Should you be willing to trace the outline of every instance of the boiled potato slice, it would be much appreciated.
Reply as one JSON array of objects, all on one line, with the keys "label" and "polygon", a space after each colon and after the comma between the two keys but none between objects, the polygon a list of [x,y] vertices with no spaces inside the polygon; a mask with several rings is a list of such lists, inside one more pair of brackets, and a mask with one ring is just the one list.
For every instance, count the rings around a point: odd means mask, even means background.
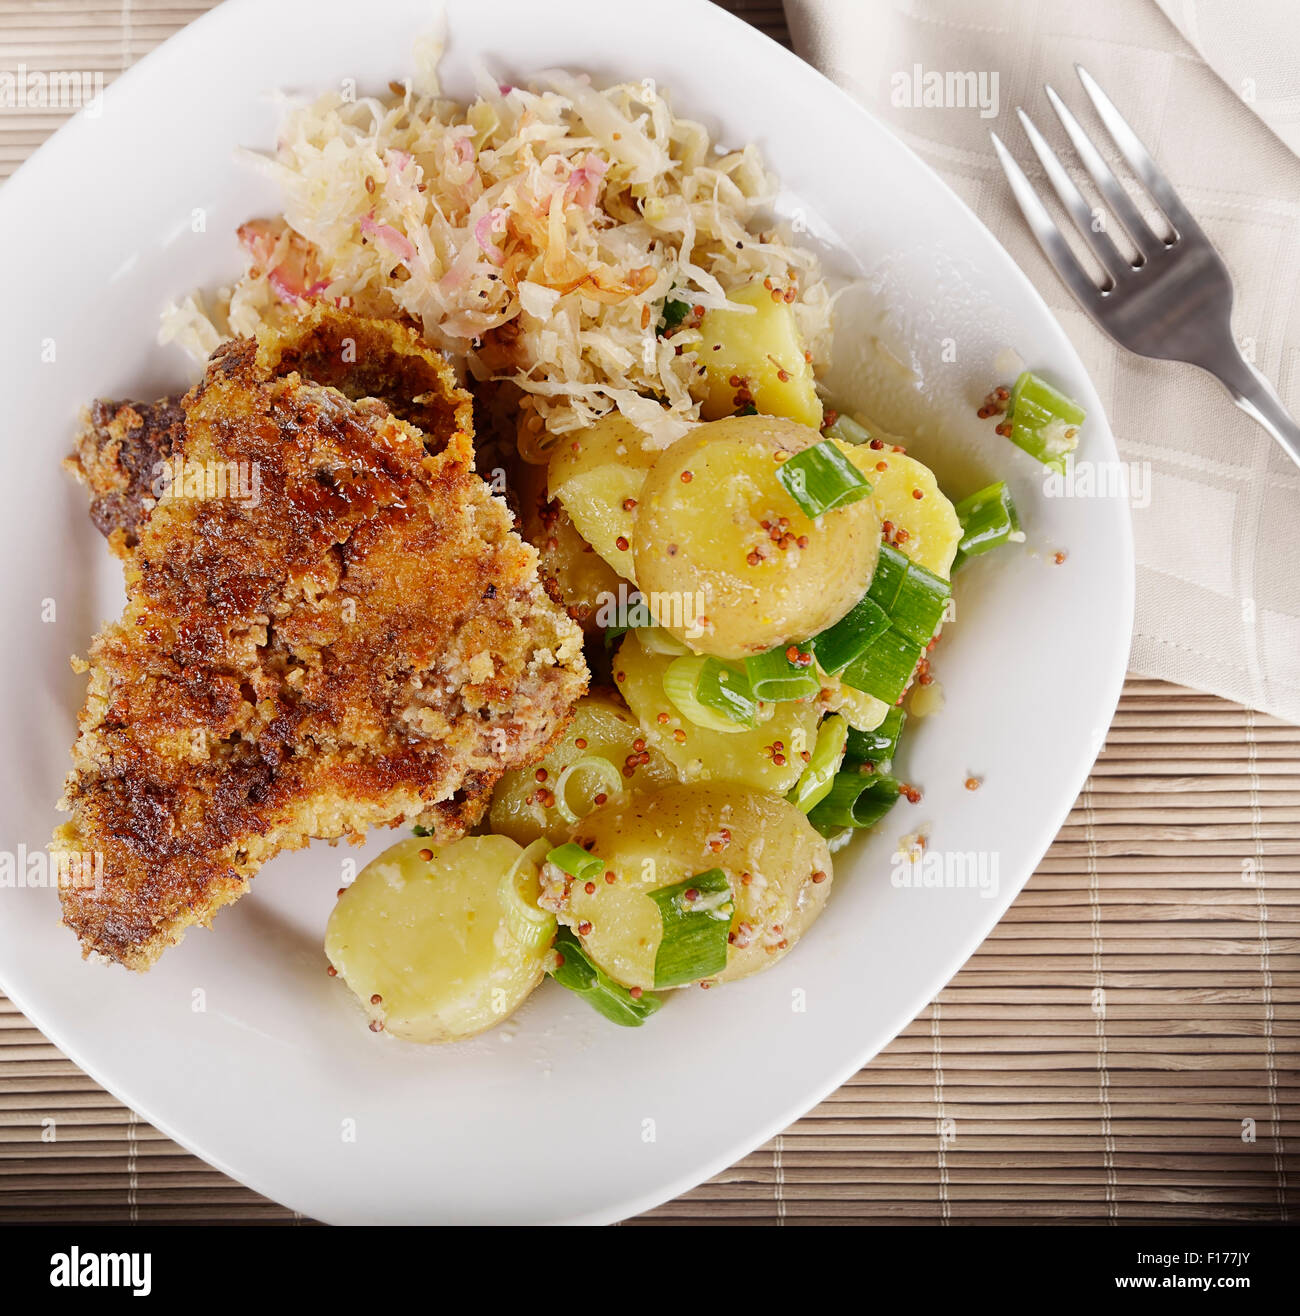
[{"label": "boiled potato slice", "polygon": [[765,416],[732,417],[703,425],[665,450],[650,470],[636,512],[635,577],[657,621],[697,652],[735,659],[806,639],[839,620],[864,594],[872,577],[879,548],[880,524],[871,498],[864,498],[811,521],[777,479],[781,459],[822,441],[819,432],[790,421]]},{"label": "boiled potato slice", "polygon": [[645,435],[623,416],[613,412],[588,428],[560,440],[549,466],[548,483],[551,497],[558,499],[579,533],[620,576],[633,581],[634,512],[645,478],[658,453],[644,449]]},{"label": "boiled potato slice", "polygon": [[728,781],[784,795],[796,782],[814,744],[819,711],[813,700],[762,705],[763,719],[756,728],[723,733],[699,727],[682,718],[663,690],[663,674],[674,658],[669,654],[647,652],[633,632],[621,643],[614,665],[615,684],[639,720],[647,742],[675,765],[685,779]]},{"label": "boiled potato slice", "polygon": [[814,377],[790,306],[774,299],[772,291],[759,282],[728,295],[731,303],[754,308],[752,312],[711,309],[704,314],[700,327],[702,340],[695,349],[704,373],[695,389],[704,419],[720,419],[741,410],[744,396],[731,379],[740,377],[745,391],[760,413],[787,418],[818,429],[822,424],[823,410],[815,388]]},{"label": "boiled potato slice", "polygon": [[538,551],[541,571],[555,581],[563,606],[572,618],[587,631],[599,630],[597,619],[602,599],[616,594],[621,580],[612,567],[596,553],[578,531],[561,503],[548,497],[546,468],[525,463],[516,479],[520,508],[520,528],[523,535]]},{"label": "boiled potato slice", "polygon": [[[522,942],[503,896],[503,879],[525,852],[506,836],[468,837],[437,849],[419,837],[399,842],[367,865],[339,898],[328,924],[324,947],[331,964],[359,999],[373,1023],[396,1037],[422,1043],[446,1043],[470,1037],[505,1020],[540,983],[551,936],[541,919],[538,934]],[[525,893],[530,879],[534,905],[538,894],[534,867],[519,885]]]},{"label": "boiled potato slice", "polygon": [[872,484],[872,501],[882,523],[891,522],[895,532],[902,529],[907,533],[897,544],[897,548],[916,563],[947,579],[962,536],[962,529],[953,505],[942,492],[932,471],[914,458],[890,448],[874,449],[868,444],[852,445],[840,443],[840,447]]},{"label": "boiled potato slice", "polygon": [[545,834],[558,844],[569,837],[574,822],[557,808],[557,796],[564,771],[580,759],[602,759],[613,765],[616,784],[593,765],[575,768],[564,781],[564,798],[572,815],[580,818],[596,806],[596,796],[613,797],[627,788],[654,788],[678,781],[678,774],[673,766],[643,732],[636,717],[610,695],[592,694],[577,702],[572,722],[546,757],[530,768],[507,771],[497,784],[488,819],[492,830],[525,846]]},{"label": "boiled potato slice", "polygon": [[797,808],[772,793],[717,783],[675,785],[651,794],[637,792],[595,810],[579,826],[573,838],[605,862],[605,880],[566,883],[562,872],[548,864],[543,870],[543,903],[556,908],[560,919],[574,928],[592,959],[613,978],[630,988],[654,989],[654,966],[662,930],[661,914],[647,893],[717,867],[727,876],[735,906],[726,968],[710,981],[731,981],[772,966],[789,950],[820,913],[829,892],[832,867],[826,843]]}]

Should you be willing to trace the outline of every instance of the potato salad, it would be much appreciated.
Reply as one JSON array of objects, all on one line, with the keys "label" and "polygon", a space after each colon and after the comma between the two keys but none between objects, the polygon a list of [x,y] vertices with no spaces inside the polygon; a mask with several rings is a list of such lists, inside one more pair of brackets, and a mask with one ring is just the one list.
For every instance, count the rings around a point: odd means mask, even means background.
[{"label": "potato salad", "polygon": [[[549,977],[616,1026],[644,1026],[681,988],[725,985],[778,965],[833,903],[834,864],[854,838],[918,791],[895,770],[908,716],[935,705],[931,653],[949,613],[953,574],[969,559],[1024,535],[1005,483],[950,498],[929,468],[819,382],[832,353],[834,293],[812,252],[771,215],[777,186],[753,146],[726,150],[671,108],[667,90],[647,80],[597,88],[590,79],[552,71],[526,87],[484,78],[473,103],[446,101],[432,72],[384,97],[328,97],[292,110],[262,171],[282,188],[284,213],[240,228],[248,269],[213,305],[196,296],[166,312],[163,334],[204,353],[220,335],[250,332],[324,299],[408,324],[456,364],[473,395],[479,470],[511,507],[555,598],[583,628],[592,684],[540,761],[502,773],[460,840],[410,836],[367,865],[339,897],[324,942],[332,973],[353,991],[374,1031],[425,1044],[462,1040],[506,1020]],[[1058,466],[1076,442],[1082,411],[1028,373],[981,409],[1028,456]]]}]

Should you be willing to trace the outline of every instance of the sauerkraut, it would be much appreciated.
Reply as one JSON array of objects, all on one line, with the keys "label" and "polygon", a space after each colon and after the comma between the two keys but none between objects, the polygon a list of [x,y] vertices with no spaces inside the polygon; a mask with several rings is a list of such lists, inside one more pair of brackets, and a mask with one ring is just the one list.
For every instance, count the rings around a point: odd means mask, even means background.
[{"label": "sauerkraut", "polygon": [[768,278],[791,290],[799,331],[814,360],[825,360],[829,347],[831,298],[814,256],[793,243],[787,230],[763,221],[776,187],[754,146],[725,151],[700,124],[674,115],[664,94],[649,80],[596,89],[589,78],[556,71],[539,75],[531,87],[503,86],[481,73],[477,98],[467,107],[441,98],[430,78],[381,98],[335,93],[289,110],[274,157],[247,154],[283,190],[283,216],[250,221],[239,229],[248,267],[233,288],[220,291],[211,305],[196,294],[164,312],[161,341],[178,341],[200,359],[229,334],[247,334],[319,296],[373,315],[409,317],[476,380],[511,380],[521,391],[519,430],[524,456],[542,461],[558,436],[586,426],[616,408],[664,446],[700,416],[691,388],[702,369],[694,354],[701,312],[728,304],[728,292]]}]

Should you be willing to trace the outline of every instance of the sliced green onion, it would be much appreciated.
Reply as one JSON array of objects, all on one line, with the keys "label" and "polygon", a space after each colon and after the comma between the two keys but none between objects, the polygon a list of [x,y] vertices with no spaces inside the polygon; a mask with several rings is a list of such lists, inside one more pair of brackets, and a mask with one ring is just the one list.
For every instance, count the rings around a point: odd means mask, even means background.
[{"label": "sliced green onion", "polygon": [[745,727],[753,727],[757,720],[757,706],[747,675],[742,671],[738,671],[717,659],[710,657],[704,662],[697,688],[697,697],[702,704]]},{"label": "sliced green onion", "polygon": [[[807,646],[790,645],[777,648],[762,654],[745,659],[745,669],[753,696],[758,700],[776,702],[800,699],[817,695],[820,685]],[[807,662],[792,662],[789,655],[793,651]]]},{"label": "sliced green onion", "polygon": [[649,993],[634,997],[629,990],[610,978],[591,960],[577,938],[569,928],[561,928],[555,939],[557,964],[549,971],[556,982],[583,998],[604,1017],[621,1026],[639,1026],[662,1005],[661,999]]},{"label": "sliced green onion", "polygon": [[685,656],[691,653],[689,647],[670,632],[656,624],[637,629],[637,637],[646,653],[669,656]]},{"label": "sliced green onion", "polygon": [[953,571],[969,558],[980,555],[1004,543],[1020,533],[1019,518],[1005,482],[998,482],[983,489],[956,504],[955,510],[963,528],[963,534],[953,565]]},{"label": "sliced green onion", "polygon": [[889,614],[892,627],[908,638],[924,645],[929,643],[941,621],[951,594],[951,587],[946,580],[917,563],[909,561],[906,575]]},{"label": "sliced green onion", "polygon": [[[548,944],[555,934],[557,926],[555,916],[536,904],[538,868],[545,859],[549,842],[543,837],[531,843],[503,875],[498,890],[499,899],[506,913],[508,931],[524,949],[538,949]],[[525,873],[530,874],[529,880],[532,889],[526,895],[519,883]]]},{"label": "sliced green onion", "polygon": [[725,968],[727,960],[728,937],[734,904],[730,883],[721,869],[712,869],[648,894],[660,910],[663,930],[655,962],[655,989],[681,986],[710,977]]},{"label": "sliced green onion", "polygon": [[870,493],[871,487],[854,464],[843,455],[832,440],[825,440],[790,456],[777,470],[777,479],[807,516],[814,519],[832,510],[856,502]]},{"label": "sliced green onion", "polygon": [[645,628],[652,627],[657,624],[652,614],[648,603],[644,595],[637,591],[629,599],[629,604],[625,612],[625,621],[627,629],[640,631]]},{"label": "sliced green onion", "polygon": [[891,704],[895,703],[905,690],[926,646],[912,640],[892,627],[875,639],[867,649],[839,677],[843,683]]},{"label": "sliced green onion", "polygon": [[893,628],[912,640],[928,643],[941,619],[951,592],[951,585],[941,577],[916,563],[889,543],[882,543],[866,601],[873,603],[886,614]]},{"label": "sliced green onion", "polygon": [[605,867],[603,860],[587,851],[581,846],[573,842],[568,842],[549,851],[546,856],[546,861],[581,882],[592,879],[602,873]]},{"label": "sliced green onion", "polygon": [[832,424],[824,428],[822,432],[828,438],[837,438],[846,443],[856,446],[869,442],[873,436],[865,427],[848,415],[840,414]]},{"label": "sliced green onion", "polygon": [[665,670],[662,680],[665,695],[687,721],[703,728],[728,733],[754,728],[757,720],[757,706],[746,676],[733,670],[714,657],[686,656],[675,659]]},{"label": "sliced green onion", "polygon": [[882,542],[877,562],[867,596],[888,614],[892,614],[892,609],[907,576],[910,559],[892,545]]},{"label": "sliced green onion", "polygon": [[810,759],[798,781],[786,798],[802,811],[807,814],[828,795],[846,752],[847,741],[850,728],[846,720],[840,715],[832,714],[822,721]]},{"label": "sliced green onion", "polygon": [[881,606],[868,595],[863,597],[839,622],[816,636],[811,642],[818,664],[828,675],[837,675],[858,658],[870,645],[874,639],[888,629],[890,623],[888,615]]},{"label": "sliced green onion", "polygon": [[858,764],[864,762],[879,764],[889,763],[894,758],[905,720],[905,713],[900,707],[892,707],[876,729],[865,732],[850,728],[846,750],[846,763]]},{"label": "sliced green onion", "polygon": [[867,828],[880,821],[894,805],[900,793],[900,783],[890,775],[881,773],[867,774],[857,769],[847,769],[837,774],[827,795],[809,814],[809,821],[825,836],[833,835],[843,828]]},{"label": "sliced green onion", "polygon": [[830,829],[827,833],[823,833],[826,839],[828,852],[833,856],[844,848],[852,839],[856,830],[852,828],[843,828],[838,830]]},{"label": "sliced green onion", "polygon": [[1038,376],[1026,371],[1019,376],[1010,395],[1007,414],[1011,440],[1043,464],[1064,473],[1067,454],[1077,448],[1079,428],[1087,415],[1078,404]]},{"label": "sliced green onion", "polygon": [[681,326],[691,311],[691,303],[676,299],[670,298],[665,300],[657,330],[660,336]]},{"label": "sliced green onion", "polygon": [[625,784],[618,767],[608,759],[595,755],[583,755],[564,768],[557,780],[554,792],[556,810],[565,821],[572,825],[579,821],[579,817],[568,804],[566,793],[568,783],[575,772],[584,771],[598,774],[609,788],[609,794],[621,794]]}]

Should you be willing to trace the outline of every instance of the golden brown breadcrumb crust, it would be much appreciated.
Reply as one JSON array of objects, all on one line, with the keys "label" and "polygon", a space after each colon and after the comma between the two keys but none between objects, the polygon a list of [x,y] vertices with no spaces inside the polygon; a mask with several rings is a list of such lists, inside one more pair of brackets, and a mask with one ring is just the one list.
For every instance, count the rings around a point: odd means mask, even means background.
[{"label": "golden brown breadcrumb crust", "polygon": [[[138,970],[241,893],[267,858],[316,838],[357,837],[368,826],[417,820],[448,837],[477,822],[500,772],[538,757],[561,731],[587,680],[580,632],[539,585],[536,552],[512,531],[508,512],[474,473],[469,403],[444,362],[398,323],[366,321],[324,308],[276,340],[235,340],[216,350],[203,380],[182,401],[184,424],[169,428],[170,457],[192,471],[239,463],[256,472],[257,498],[180,496],[153,501],[129,476],[130,433],[150,430],[137,403],[138,426],[118,408],[93,414],[73,465],[96,497],[118,496],[100,519],[125,561],[127,609],[93,640],[88,665],[90,683],[63,803],[73,817],[56,832],[53,850],[104,855],[102,889],[63,891],[64,920],[92,951]],[[393,416],[390,405],[405,411],[421,428]]]}]

